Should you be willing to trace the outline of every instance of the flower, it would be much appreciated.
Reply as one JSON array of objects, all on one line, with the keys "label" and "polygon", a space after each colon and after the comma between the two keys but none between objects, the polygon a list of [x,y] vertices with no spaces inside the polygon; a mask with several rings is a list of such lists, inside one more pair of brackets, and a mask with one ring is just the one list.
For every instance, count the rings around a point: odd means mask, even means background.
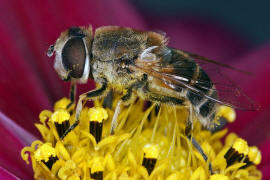
[{"label": "flower", "polygon": [[[269,77],[269,48],[269,44],[251,51],[250,44],[227,30],[216,25],[211,22],[200,19],[193,19],[151,18],[144,18],[138,11],[122,0],[108,1],[88,1],[84,0],[77,3],[70,1],[43,2],[18,0],[14,1],[2,0],[0,4],[0,30],[1,34],[0,43],[0,124],[1,146],[0,161],[0,178],[5,179],[32,179],[33,173],[30,166],[26,166],[19,153],[23,147],[29,144],[40,135],[34,125],[37,121],[39,113],[44,109],[52,109],[52,104],[61,97],[68,94],[69,85],[62,82],[57,76],[53,69],[53,62],[45,56],[48,47],[63,30],[71,26],[93,24],[94,28],[104,25],[115,25],[128,26],[140,29],[151,30],[156,29],[163,30],[170,37],[171,45],[219,60],[223,60],[237,67],[253,72],[253,76],[243,77],[238,74],[233,74],[236,83],[245,90],[249,96],[262,106],[262,110],[255,112],[237,112],[237,120],[228,127],[234,131],[241,137],[245,138],[251,145],[256,145],[261,149],[263,158],[260,167],[266,180],[270,176],[269,171],[269,146],[270,142],[268,134],[269,124],[269,85],[266,81]],[[90,81],[86,86],[80,86],[80,92],[84,92],[94,87],[94,83]]]},{"label": "flower", "polygon": [[[96,100],[92,108],[84,106],[81,114],[79,127],[70,132],[62,141],[59,137],[70,127],[70,123],[74,123],[75,109],[65,109],[71,101],[66,98],[57,101],[53,112],[45,110],[40,113],[40,123],[35,124],[42,135],[42,140],[37,140],[32,142],[31,146],[23,148],[21,154],[23,159],[29,164],[29,153],[32,164],[35,179],[60,179],[64,180],[69,179],[118,179],[123,178],[142,179],[215,179],[219,178],[230,179],[261,179],[261,172],[255,168],[261,161],[261,154],[257,147],[249,146],[246,141],[234,134],[229,134],[226,138],[225,145],[222,144],[221,139],[227,133],[227,129],[211,134],[208,130],[204,130],[199,122],[194,119],[195,123],[191,139],[185,135],[185,126],[188,113],[186,108],[167,105],[158,106],[154,104],[144,110],[144,101],[138,99],[129,106],[123,107],[118,119],[118,124],[114,134],[110,133],[111,122],[116,104],[119,100],[119,98],[114,97],[113,105],[112,109],[106,108],[106,110],[102,108],[103,101]],[[234,117],[230,119],[234,122],[235,112],[226,107],[220,107],[218,117]],[[209,160],[204,160],[204,154],[200,154],[195,148],[196,138]]]}]

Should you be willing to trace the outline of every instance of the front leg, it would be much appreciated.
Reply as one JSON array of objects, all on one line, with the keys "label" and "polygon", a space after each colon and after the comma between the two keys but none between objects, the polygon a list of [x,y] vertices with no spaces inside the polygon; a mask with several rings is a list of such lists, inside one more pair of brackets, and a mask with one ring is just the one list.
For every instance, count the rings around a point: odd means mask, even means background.
[{"label": "front leg", "polygon": [[142,81],[137,81],[133,83],[125,90],[127,90],[125,95],[121,97],[121,98],[117,104],[112,120],[111,126],[110,133],[113,134],[115,133],[115,129],[117,126],[117,120],[119,115],[121,111],[121,107],[122,103],[129,104],[132,98],[133,93],[133,89],[137,89],[141,87],[146,83]]},{"label": "front leg", "polygon": [[79,117],[82,110],[82,101],[85,100],[89,100],[104,94],[108,86],[107,84],[107,80],[105,79],[104,78],[101,84],[103,85],[100,88],[90,91],[79,96],[79,100],[76,107],[75,121],[65,132],[62,136],[61,139],[63,139],[69,132],[75,128],[76,128],[79,123]]},{"label": "front leg", "polygon": [[69,95],[69,97],[71,101],[67,106],[66,109],[68,109],[75,103],[76,93],[76,82],[75,81],[71,81],[71,85]]}]

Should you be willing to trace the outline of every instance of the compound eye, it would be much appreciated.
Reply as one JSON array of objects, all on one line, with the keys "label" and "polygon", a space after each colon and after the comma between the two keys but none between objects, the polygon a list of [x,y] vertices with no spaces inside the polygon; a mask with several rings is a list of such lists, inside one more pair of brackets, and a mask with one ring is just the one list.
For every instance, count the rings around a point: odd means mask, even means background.
[{"label": "compound eye", "polygon": [[83,75],[86,58],[86,52],[84,42],[81,37],[75,37],[70,39],[69,39],[64,46],[62,52],[62,61],[64,68],[68,71],[70,76],[74,78],[81,78]]}]

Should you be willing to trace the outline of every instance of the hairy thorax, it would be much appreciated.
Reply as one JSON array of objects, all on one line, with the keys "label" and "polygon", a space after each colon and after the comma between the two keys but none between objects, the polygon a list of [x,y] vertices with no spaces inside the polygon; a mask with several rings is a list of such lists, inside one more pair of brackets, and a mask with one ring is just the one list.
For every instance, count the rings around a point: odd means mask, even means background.
[{"label": "hairy thorax", "polygon": [[137,75],[129,71],[128,67],[122,67],[118,65],[115,61],[97,61],[99,60],[95,61],[94,62],[92,66],[92,71],[94,79],[96,82],[100,83],[100,82],[104,77],[108,82],[108,83],[113,89],[121,91],[122,90],[130,86],[137,78],[137,76],[141,76],[139,74]]}]

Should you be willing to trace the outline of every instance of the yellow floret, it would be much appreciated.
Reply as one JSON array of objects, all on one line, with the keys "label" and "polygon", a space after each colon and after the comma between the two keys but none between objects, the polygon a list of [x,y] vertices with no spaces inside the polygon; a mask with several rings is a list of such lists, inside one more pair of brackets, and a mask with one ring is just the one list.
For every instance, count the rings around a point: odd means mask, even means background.
[{"label": "yellow floret", "polygon": [[102,159],[99,157],[94,157],[91,162],[91,174],[93,174],[97,172],[100,172],[104,170],[104,167]]},{"label": "yellow floret", "polygon": [[51,143],[46,143],[42,145],[38,147],[39,148],[35,151],[34,156],[34,158],[39,162],[43,160],[44,161],[46,162],[49,161],[50,156],[51,157],[55,157],[56,156],[56,152],[54,148],[52,147]]},{"label": "yellow floret", "polygon": [[[73,107],[67,107],[71,101],[66,98],[59,100],[55,105],[55,110],[51,112],[47,110],[41,112],[40,117],[40,123],[36,124],[42,135],[42,140],[33,142],[31,146],[23,149],[21,155],[25,161],[32,160],[32,165],[34,173],[34,179],[63,180],[80,179],[84,180],[99,177],[105,180],[115,179],[155,179],[159,180],[198,179],[202,180],[206,179],[215,180],[241,179],[246,180],[251,178],[255,180],[261,180],[261,173],[255,166],[261,162],[261,152],[255,147],[249,147],[246,141],[231,133],[227,137],[224,146],[221,138],[225,136],[226,131],[212,133],[203,128],[197,119],[193,116],[194,127],[192,131],[192,135],[198,142],[208,159],[206,162],[185,133],[187,114],[185,107],[178,107],[165,104],[161,104],[157,114],[157,109],[154,104],[145,109],[145,103],[142,99],[138,99],[128,106],[123,106],[117,120],[118,124],[116,133],[111,135],[111,121],[105,121],[108,117],[113,117],[116,105],[120,97],[115,96],[112,105],[112,109],[107,108],[106,110],[102,108],[103,100],[97,100],[94,102],[95,108],[89,108],[85,104],[80,115],[80,123],[63,141],[58,137],[55,124],[57,125],[61,123],[61,127],[57,131],[63,130],[69,126],[64,121],[74,122],[76,113]],[[234,119],[232,115],[234,111],[227,107],[222,106],[219,113],[228,120]],[[92,132],[102,125],[102,133],[96,133],[95,135],[102,136],[98,144],[94,135],[89,131],[93,123]],[[209,168],[210,162],[215,175],[211,175]],[[247,160],[251,161],[254,165],[250,167]],[[223,156],[229,151],[228,159]],[[226,164],[231,161],[231,166]],[[247,161],[248,165],[244,166]],[[93,126],[97,128],[93,130]]]},{"label": "yellow floret", "polygon": [[156,145],[150,144],[146,144],[143,149],[144,155],[145,158],[156,159],[158,158],[159,152],[159,147]]},{"label": "yellow floret", "polygon": [[195,170],[190,178],[190,180],[206,180],[206,176],[205,171],[202,167],[200,167]]},{"label": "yellow floret", "polygon": [[210,176],[210,180],[229,180],[228,176],[227,176],[220,174],[215,174]]},{"label": "yellow floret", "polygon": [[61,109],[59,110],[58,110],[52,114],[51,119],[52,122],[57,122],[58,124],[62,124],[63,122],[69,120],[70,118],[70,114],[65,110]]},{"label": "yellow floret", "polygon": [[247,142],[241,138],[237,138],[234,143],[232,147],[232,148],[238,152],[239,153],[243,153],[241,154],[247,155],[249,150],[249,148]]},{"label": "yellow floret", "polygon": [[93,121],[102,122],[102,121],[107,119],[108,118],[108,114],[106,110],[104,108],[98,107],[93,107],[95,108],[90,108],[88,111],[88,117],[90,121]]}]

